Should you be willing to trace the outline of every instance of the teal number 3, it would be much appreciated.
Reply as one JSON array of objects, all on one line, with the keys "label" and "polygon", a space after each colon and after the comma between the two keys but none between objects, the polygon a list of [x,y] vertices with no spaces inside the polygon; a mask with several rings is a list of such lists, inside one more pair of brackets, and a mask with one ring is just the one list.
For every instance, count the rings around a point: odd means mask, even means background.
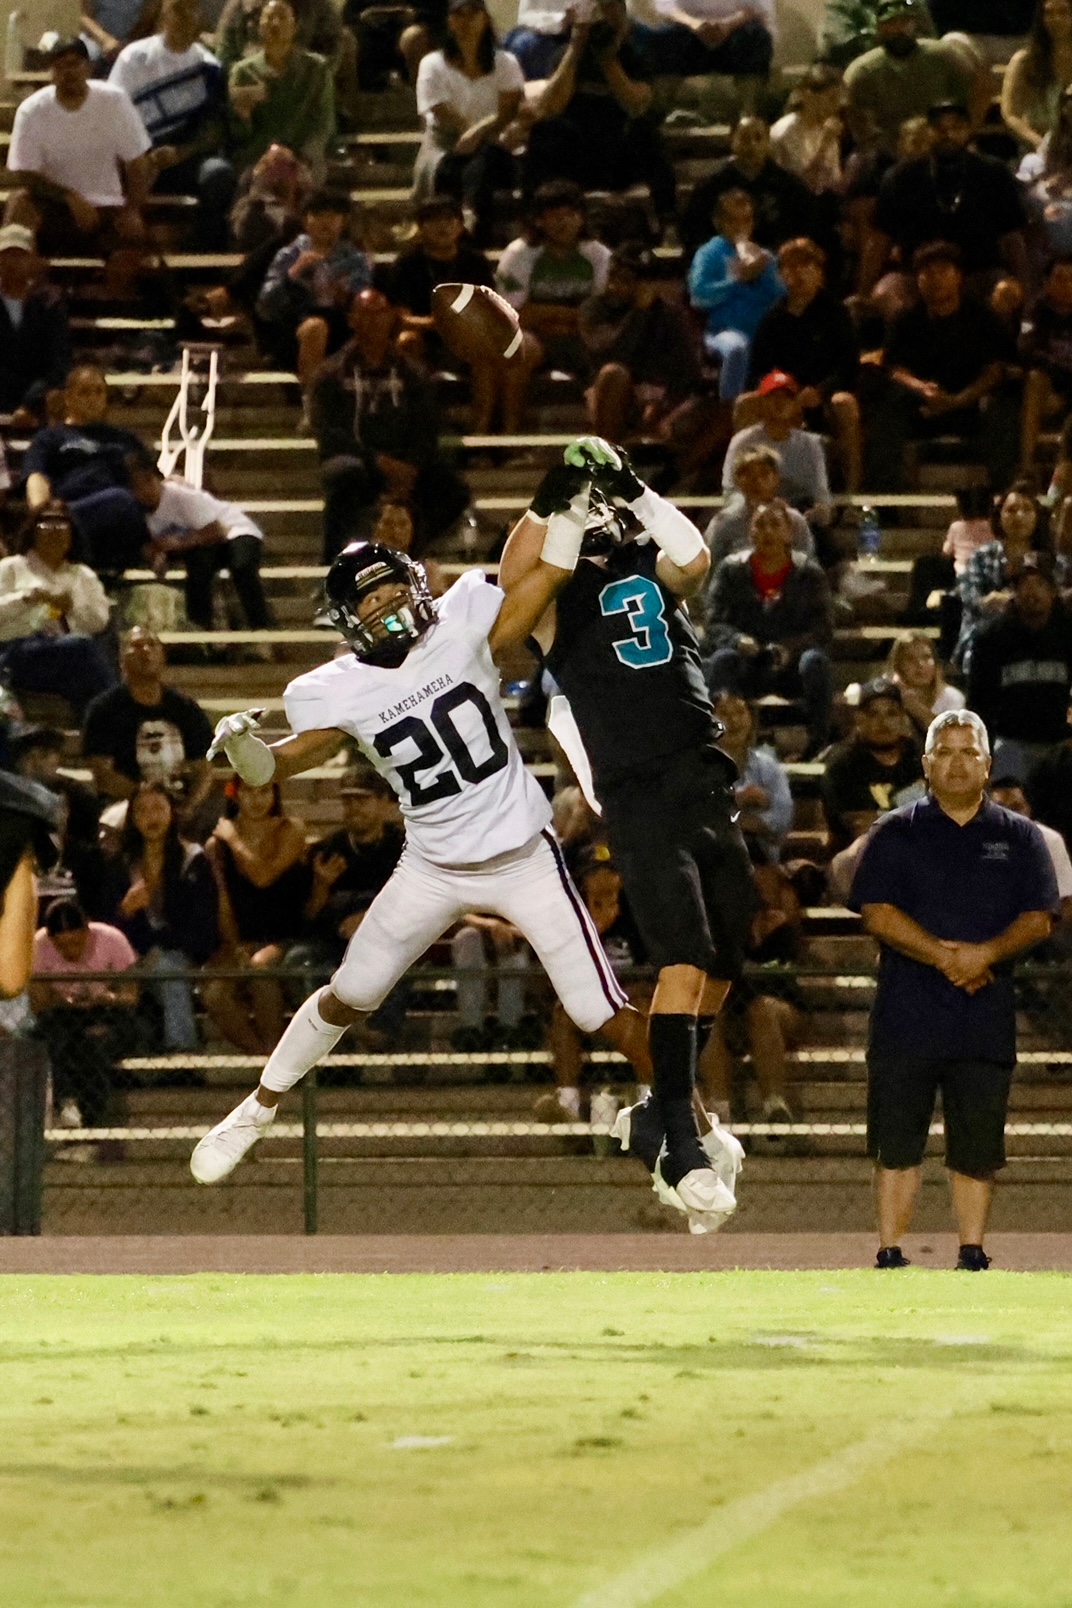
[{"label": "teal number 3", "polygon": [[635,576],[609,584],[599,594],[600,609],[604,616],[627,614],[632,635],[613,643],[614,650],[620,662],[631,668],[644,669],[668,663],[672,659],[673,650],[666,619],[664,599],[655,583],[644,576]]}]

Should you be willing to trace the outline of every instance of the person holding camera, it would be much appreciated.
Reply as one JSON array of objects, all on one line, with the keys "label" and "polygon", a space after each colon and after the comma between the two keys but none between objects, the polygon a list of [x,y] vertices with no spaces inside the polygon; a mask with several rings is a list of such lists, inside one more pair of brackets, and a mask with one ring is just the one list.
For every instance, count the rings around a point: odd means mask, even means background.
[{"label": "person holding camera", "polygon": [[646,183],[659,218],[669,217],[674,211],[675,189],[673,171],[660,142],[656,126],[649,116],[653,94],[646,71],[631,39],[631,26],[624,0],[602,0],[589,10],[569,11],[569,44],[540,96],[524,162],[523,189],[531,196],[542,183],[556,179],[571,179],[585,190],[623,191],[638,183]]}]

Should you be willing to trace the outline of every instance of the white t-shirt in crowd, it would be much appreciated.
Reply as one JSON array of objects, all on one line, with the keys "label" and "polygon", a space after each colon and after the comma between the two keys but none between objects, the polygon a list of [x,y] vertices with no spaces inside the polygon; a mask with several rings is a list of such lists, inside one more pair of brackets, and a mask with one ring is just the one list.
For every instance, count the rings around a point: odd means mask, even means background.
[{"label": "white t-shirt in crowd", "polygon": [[[791,112],[776,121],[770,130],[772,154],[778,165],[800,178],[820,194],[837,189],[842,179],[840,148],[838,143],[830,138],[824,126],[817,127],[805,123],[798,112]],[[821,155],[822,161],[805,177]]]},{"label": "white t-shirt in crowd", "polygon": [[125,91],[134,104],[146,128],[156,143],[168,143],[174,130],[181,128],[204,106],[209,95],[209,75],[220,70],[215,57],[198,42],[185,51],[176,53],[167,48],[162,33],[127,44],[116,58],[107,82]]},{"label": "white t-shirt in crowd", "polygon": [[284,693],[285,712],[293,733],[337,729],[351,735],[398,795],[411,849],[434,865],[455,866],[481,864],[525,845],[550,824],[551,812],[547,798],[521,758],[500,696],[500,676],[487,640],[506,595],[476,570],[465,572],[436,605],[437,620],[397,669],[369,665],[348,653],[291,681]]},{"label": "white t-shirt in crowd", "polygon": [[566,30],[566,6],[557,7],[549,6],[546,0],[519,0],[517,16],[517,27],[544,34],[553,35],[564,34]]},{"label": "white t-shirt in crowd", "polygon": [[598,240],[583,240],[564,258],[555,257],[541,244],[531,244],[521,236],[503,249],[496,275],[496,290],[518,311],[529,301],[544,304],[577,306],[590,295],[602,293],[606,287],[611,256],[610,249]]},{"label": "white t-shirt in crowd", "polygon": [[234,504],[219,499],[180,480],[163,481],[160,502],[155,512],[146,511],[146,523],[151,536],[155,539],[171,536],[180,536],[203,529],[214,521],[226,530],[228,539],[247,534],[263,539],[263,533],[248,515]]},{"label": "white t-shirt in crowd", "polygon": [[10,171],[34,172],[78,194],[95,207],[121,207],[125,200],[120,163],[131,162],[149,150],[150,139],[132,102],[126,92],[108,83],[92,81],[87,85],[87,99],[77,111],[69,111],[58,102],[54,85],[45,87],[24,100],[16,111],[8,156]]},{"label": "white t-shirt in crowd", "polygon": [[435,51],[421,58],[416,88],[418,111],[430,128],[433,124],[432,111],[435,106],[447,104],[468,126],[498,113],[500,94],[523,90],[524,80],[520,65],[514,56],[506,51],[496,50],[493,71],[477,79],[472,79],[446,60],[443,51]]}]

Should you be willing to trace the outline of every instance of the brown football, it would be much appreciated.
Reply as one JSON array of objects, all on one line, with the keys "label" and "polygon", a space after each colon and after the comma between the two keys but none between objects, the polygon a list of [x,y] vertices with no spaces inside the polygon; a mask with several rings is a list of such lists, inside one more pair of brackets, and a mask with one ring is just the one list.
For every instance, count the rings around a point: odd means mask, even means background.
[{"label": "brown football", "polygon": [[437,331],[450,351],[460,359],[470,362],[513,359],[521,348],[522,340],[518,314],[502,297],[486,286],[446,282],[435,287],[432,293],[432,314]]}]

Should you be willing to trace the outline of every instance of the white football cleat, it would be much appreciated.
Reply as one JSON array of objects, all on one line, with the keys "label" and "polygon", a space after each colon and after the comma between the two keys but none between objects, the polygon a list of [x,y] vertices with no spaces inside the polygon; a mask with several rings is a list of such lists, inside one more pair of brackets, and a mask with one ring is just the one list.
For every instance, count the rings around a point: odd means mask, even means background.
[{"label": "white football cleat", "polygon": [[196,1181],[202,1184],[213,1184],[227,1177],[252,1147],[263,1135],[274,1119],[276,1108],[263,1107],[254,1093],[248,1096],[204,1137],[199,1141],[190,1158],[190,1169]]}]

